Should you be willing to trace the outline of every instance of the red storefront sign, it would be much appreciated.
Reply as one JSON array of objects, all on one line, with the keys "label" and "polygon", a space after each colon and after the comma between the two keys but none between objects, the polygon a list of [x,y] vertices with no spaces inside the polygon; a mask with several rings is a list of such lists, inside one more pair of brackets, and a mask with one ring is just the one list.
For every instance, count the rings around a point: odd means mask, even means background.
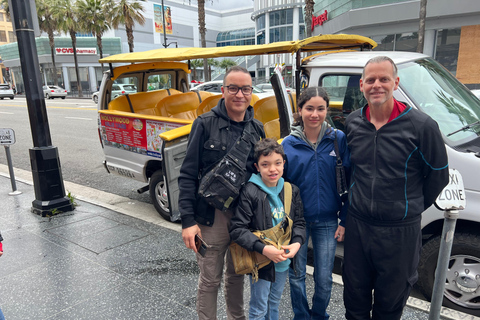
[{"label": "red storefront sign", "polygon": [[312,15],[312,25],[311,30],[313,31],[315,26],[319,25],[323,25],[324,22],[328,20],[327,14],[327,10],[325,10],[323,14],[320,14],[320,15],[316,17]]},{"label": "red storefront sign", "polygon": [[[77,54],[97,54],[97,49],[95,48],[77,48],[76,50]],[[57,55],[68,54],[73,54],[73,48],[55,48],[56,53]]]}]

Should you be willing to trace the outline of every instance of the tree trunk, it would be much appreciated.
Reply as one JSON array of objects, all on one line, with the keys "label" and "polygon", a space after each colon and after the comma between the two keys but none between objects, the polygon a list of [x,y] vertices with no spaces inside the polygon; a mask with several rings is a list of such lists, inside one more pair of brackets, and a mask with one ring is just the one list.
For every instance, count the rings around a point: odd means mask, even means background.
[{"label": "tree trunk", "polygon": [[[205,48],[206,46],[206,37],[205,16],[205,0],[198,0],[198,18],[199,28],[201,43],[201,47]],[[210,78],[208,72],[208,63],[207,59],[204,59],[203,65],[204,71],[204,81],[210,81]]]},{"label": "tree trunk", "polygon": [[[55,46],[54,39],[53,30],[49,30],[48,34],[50,47],[51,47],[51,55],[53,67],[54,81],[54,85],[57,86],[58,86],[57,72],[56,68],[55,55]],[[44,84],[47,85],[47,84],[48,83]]]},{"label": "tree trunk", "polygon": [[76,50],[76,33],[74,30],[70,30],[70,35],[71,35],[73,51],[74,55],[74,59],[76,75],[77,80],[78,96],[79,98],[83,98],[83,94],[81,84],[79,73],[78,62]]},{"label": "tree trunk", "polygon": [[307,38],[312,36],[312,22],[313,10],[315,2],[314,0],[305,0],[305,18],[304,16],[306,33]]},{"label": "tree trunk", "polygon": [[416,52],[421,53],[423,53],[424,44],[425,32],[426,9],[427,5],[427,0],[421,0],[420,3],[419,23],[418,38],[418,43]]},{"label": "tree trunk", "polygon": [[[102,40],[102,36],[101,34],[97,34],[96,36],[97,40],[97,47],[99,48],[99,52],[100,58],[101,60],[103,57],[103,49]],[[103,74],[104,67],[103,63],[101,63],[101,70]]]},{"label": "tree trunk", "polygon": [[130,26],[125,26],[126,28],[127,37],[129,48],[129,52],[134,52],[134,43],[133,28]]}]

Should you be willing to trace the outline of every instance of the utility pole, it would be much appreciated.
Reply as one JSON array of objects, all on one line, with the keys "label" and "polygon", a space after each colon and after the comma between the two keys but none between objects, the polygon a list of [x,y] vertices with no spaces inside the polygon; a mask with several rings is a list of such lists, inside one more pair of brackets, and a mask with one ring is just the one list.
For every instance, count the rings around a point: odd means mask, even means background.
[{"label": "utility pole", "polygon": [[25,89],[28,110],[33,141],[33,148],[29,149],[35,194],[35,199],[32,203],[32,212],[45,216],[51,214],[53,210],[60,212],[70,211],[75,208],[65,193],[58,152],[57,148],[52,145],[45,102],[43,94],[39,63],[35,41],[35,30],[39,26],[33,23],[37,20],[35,0],[9,0],[9,5],[16,34]]}]

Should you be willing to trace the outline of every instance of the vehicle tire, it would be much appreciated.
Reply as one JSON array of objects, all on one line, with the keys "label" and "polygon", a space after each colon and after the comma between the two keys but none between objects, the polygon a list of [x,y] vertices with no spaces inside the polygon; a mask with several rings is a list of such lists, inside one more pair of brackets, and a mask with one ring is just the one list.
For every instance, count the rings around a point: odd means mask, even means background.
[{"label": "vehicle tire", "polygon": [[1,100],[5,99],[3,98],[5,97],[0,97]]},{"label": "vehicle tire", "polygon": [[9,98],[12,100],[15,98],[13,96]]},{"label": "vehicle tire", "polygon": [[98,104],[98,96],[94,96],[94,98],[93,99],[95,104]]},{"label": "vehicle tire", "polygon": [[[446,276],[446,281],[443,299],[443,305],[449,308],[458,310],[462,312],[476,315],[480,315],[480,236],[472,233],[461,233],[455,234],[450,259]],[[436,236],[427,242],[423,247],[418,269],[419,277],[418,286],[423,295],[430,301],[434,284],[435,272],[440,246],[441,236]]]},{"label": "vehicle tire", "polygon": [[154,206],[157,211],[165,220],[170,221],[170,213],[166,185],[164,182],[164,177],[162,171],[158,170],[151,176],[149,186],[150,197],[152,202],[153,202]]},{"label": "vehicle tire", "polygon": [[48,93],[47,95],[46,93],[45,98],[47,99],[51,99]]},{"label": "vehicle tire", "polygon": [[65,97],[60,97],[63,99],[65,99]]}]

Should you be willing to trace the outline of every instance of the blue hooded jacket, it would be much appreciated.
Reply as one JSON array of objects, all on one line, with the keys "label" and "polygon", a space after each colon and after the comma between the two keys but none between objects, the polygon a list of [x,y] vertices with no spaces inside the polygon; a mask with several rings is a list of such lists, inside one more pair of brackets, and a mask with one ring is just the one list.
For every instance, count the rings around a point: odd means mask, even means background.
[{"label": "blue hooded jacket", "polygon": [[[343,202],[337,192],[336,183],[336,174],[335,170],[336,162],[336,157],[334,144],[335,134],[335,130],[329,127],[321,139],[315,144],[310,143],[305,136],[301,126],[292,127],[292,133],[283,140],[282,143],[287,159],[284,172],[284,178],[299,187],[304,209],[304,217],[307,222],[318,222],[335,220],[340,218],[340,225],[344,226],[346,215],[348,208],[348,200]],[[340,130],[336,130],[337,140],[342,161],[348,178],[350,174],[350,155],[346,140],[345,134]]]}]

